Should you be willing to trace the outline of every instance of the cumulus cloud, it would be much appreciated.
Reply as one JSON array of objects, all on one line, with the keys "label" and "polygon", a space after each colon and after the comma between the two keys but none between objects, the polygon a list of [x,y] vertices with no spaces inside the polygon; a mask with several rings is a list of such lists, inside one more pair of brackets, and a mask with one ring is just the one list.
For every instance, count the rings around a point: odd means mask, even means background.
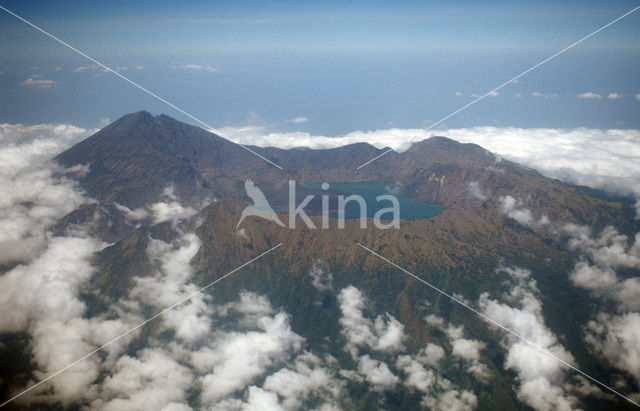
[{"label": "cumulus cloud", "polygon": [[487,381],[489,376],[489,371],[485,364],[480,362],[481,355],[480,351],[485,348],[485,344],[473,339],[458,338],[452,341],[452,355],[463,360],[465,364],[465,369],[470,373],[474,375],[481,381]]},{"label": "cumulus cloud", "polygon": [[[154,396],[158,408],[177,409],[186,408],[191,394],[196,389],[200,394],[198,401],[203,407],[220,408],[243,408],[260,405],[259,401],[267,401],[275,407],[304,401],[304,395],[331,398],[340,391],[341,386],[313,355],[301,351],[304,339],[291,330],[287,314],[275,311],[266,297],[243,291],[239,300],[216,306],[205,294],[196,294],[187,303],[179,305],[161,317],[160,333],[164,330],[173,332],[175,336],[168,345],[152,335],[147,348],[134,356],[124,357],[108,370],[110,376],[102,386],[95,404],[108,409],[135,407],[147,396]],[[183,234],[178,240],[168,243],[152,239],[146,251],[157,270],[152,276],[138,277],[126,301],[119,301],[124,310],[139,312],[142,306],[151,307],[156,311],[194,293],[197,288],[191,281],[193,273],[188,264],[200,247],[199,239],[193,234]],[[266,373],[294,358],[293,366],[269,374]],[[223,319],[233,314],[233,326]],[[243,394],[247,399],[246,403],[233,397]],[[254,386],[260,379],[264,379],[263,387]],[[163,375],[156,377],[150,375],[157,372]],[[278,396],[284,397],[281,405]]]},{"label": "cumulus cloud", "polygon": [[342,327],[342,332],[347,340],[347,344],[346,349],[351,353],[354,358],[357,357],[358,347],[369,347],[375,350],[389,352],[399,351],[403,349],[403,330],[404,326],[388,313],[383,316],[377,316],[374,321],[364,316],[363,311],[365,307],[365,299],[362,293],[355,286],[350,286],[340,291],[338,298],[342,315],[339,321]]},{"label": "cumulus cloud", "polygon": [[166,201],[154,203],[149,206],[151,210],[154,224],[156,224],[168,221],[177,222],[191,217],[197,213],[198,211],[188,206],[184,208],[175,192],[175,186],[171,184],[165,188],[163,193],[166,198]]},{"label": "cumulus cloud", "polygon": [[146,219],[150,217],[150,213],[144,208],[138,208],[133,210],[123,205],[118,204],[114,202],[114,206],[123,213],[128,222],[135,222]]},{"label": "cumulus cloud", "polygon": [[[0,320],[0,331],[7,332],[27,331],[31,336],[32,343],[30,348],[38,368],[34,375],[39,380],[63,368],[88,352],[110,340],[126,330],[127,324],[117,319],[95,318],[85,318],[86,305],[78,296],[80,290],[94,272],[90,262],[91,255],[103,246],[90,238],[56,237],[49,242],[45,250],[28,265],[20,265],[0,277],[0,308],[4,314]],[[94,394],[97,388],[93,384],[99,373],[100,357],[91,357],[65,372],[65,378],[52,379],[53,393],[45,389],[35,389],[36,395],[25,397],[20,401],[58,401],[68,404]],[[116,353],[122,348],[122,344],[115,344],[105,349],[107,353]]]},{"label": "cumulus cloud", "polygon": [[[526,269],[501,267],[499,271],[508,274],[513,284],[511,290],[502,297],[506,303],[490,298],[488,292],[480,295],[479,304],[484,314],[517,333],[527,340],[569,363],[573,363],[573,357],[558,341],[556,336],[545,324],[542,314],[542,304],[537,296],[538,290],[535,281],[530,278],[530,272]],[[516,371],[519,381],[518,398],[537,410],[570,410],[575,406],[576,398],[566,391],[566,375],[561,363],[509,333],[507,337],[508,352],[504,367]]]},{"label": "cumulus cloud", "polygon": [[591,227],[572,224],[566,224],[560,230],[561,234],[567,235],[569,248],[579,253],[580,257],[570,274],[570,278],[575,286],[589,290],[595,296],[613,301],[616,305],[616,312],[610,313],[600,312],[585,326],[585,340],[597,351],[610,361],[614,366],[631,374],[636,380],[640,381],[640,298],[640,277],[621,277],[617,271],[621,269],[630,269],[637,270],[640,266],[640,233],[636,234],[633,241],[610,226],[605,227],[598,235],[593,235]]},{"label": "cumulus cloud", "polygon": [[467,188],[472,196],[477,199],[481,200],[485,200],[488,198],[487,197],[479,185],[480,184],[476,181],[472,181],[467,183]]},{"label": "cumulus cloud", "polygon": [[620,315],[614,315],[601,313],[593,320],[588,323],[586,339],[595,349],[606,357],[617,367],[628,372],[635,377],[636,381],[640,381],[640,313],[636,312],[628,312]]},{"label": "cumulus cloud", "polygon": [[403,355],[398,358],[396,365],[398,369],[403,371],[407,376],[404,383],[407,387],[415,389],[420,392],[427,394],[430,393],[432,387],[435,381],[435,375],[433,371],[427,368],[420,362],[407,355]]},{"label": "cumulus cloud", "polygon": [[[438,371],[428,367],[434,367],[437,363],[433,363],[425,362],[425,355],[419,355],[416,359],[408,355],[399,356],[395,366],[404,373],[406,377],[403,383],[406,387],[424,394],[421,404],[424,407],[435,410],[469,410],[474,409],[477,405],[477,397],[470,391],[466,390],[460,391],[447,379],[438,375]],[[429,351],[434,352],[433,348],[436,348],[437,361],[444,356],[444,352],[440,347],[430,344],[423,352]],[[442,392],[434,392],[433,386],[437,381]]]},{"label": "cumulus cloud", "polygon": [[192,408],[186,406],[188,389],[193,386],[194,377],[187,367],[178,363],[170,354],[158,349],[143,349],[135,358],[127,355],[120,358],[113,369],[112,374],[107,377],[100,387],[103,392],[103,398],[99,398],[91,402],[92,408],[108,411],[116,411],[126,409],[154,409],[187,410]]},{"label": "cumulus cloud", "polygon": [[321,261],[315,261],[309,273],[312,279],[312,285],[319,291],[326,291],[332,289],[333,274],[329,271],[321,267]]},{"label": "cumulus cloud", "polygon": [[375,391],[383,391],[393,389],[399,381],[399,379],[389,368],[386,363],[371,358],[367,355],[363,355],[359,360],[358,367],[358,372],[364,377],[366,381],[370,383]]},{"label": "cumulus cloud", "polygon": [[[485,344],[477,340],[473,339],[464,338],[464,326],[457,327],[447,323],[444,319],[432,314],[425,317],[425,320],[429,326],[440,328],[449,338],[449,342],[452,348],[451,352],[454,357],[460,360],[465,370],[476,377],[481,382],[487,382],[489,377],[489,371],[486,365],[481,362],[481,350],[485,349]],[[435,346],[426,348],[434,351],[435,347],[442,349],[440,347]],[[437,351],[435,353],[438,358],[439,354]]]},{"label": "cumulus cloud", "polygon": [[306,401],[314,397],[322,400],[326,403],[331,403],[343,395],[344,381],[336,379],[334,373],[323,366],[322,361],[316,356],[310,353],[304,353],[298,356],[291,367],[284,368],[268,376],[263,384],[263,388],[277,394],[282,400],[282,407],[286,409],[300,409]]},{"label": "cumulus cloud", "polygon": [[536,222],[530,209],[524,208],[523,203],[521,199],[517,199],[509,195],[499,198],[501,212],[525,227],[535,228],[536,227],[543,226],[549,223],[549,219],[543,214]]},{"label": "cumulus cloud", "polygon": [[26,261],[43,248],[46,242],[46,229],[58,219],[87,201],[79,187],[71,180],[60,175],[63,170],[50,161],[51,157],[69,147],[91,133],[91,131],[67,125],[41,125],[31,126],[0,124],[0,264],[14,261]]},{"label": "cumulus cloud", "polygon": [[[197,286],[189,281],[192,275],[189,264],[202,245],[195,234],[185,234],[177,244],[166,243],[152,238],[146,251],[151,261],[157,268],[155,275],[135,278],[135,284],[130,293],[133,300],[155,308],[156,312],[197,291]],[[179,340],[192,344],[204,338],[208,333],[211,327],[210,318],[211,313],[205,294],[196,294],[187,302],[166,313],[161,319],[164,327],[173,331]]]},{"label": "cumulus cloud", "polygon": [[531,226],[533,222],[533,217],[530,210],[522,207],[522,201],[511,196],[507,195],[499,198],[502,213],[515,220],[519,223],[525,226]]},{"label": "cumulus cloud", "polygon": [[568,236],[569,249],[580,252],[581,257],[570,274],[570,278],[576,286],[589,290],[599,296],[609,298],[616,302],[621,310],[640,311],[640,278],[636,277],[624,278],[619,277],[616,270],[622,268],[640,268],[640,233],[636,234],[634,240],[630,241],[626,235],[621,234],[612,226],[605,227],[599,235],[595,236],[589,227],[572,224],[566,224],[559,231]]},{"label": "cumulus cloud", "polygon": [[431,409],[439,411],[445,411],[456,410],[463,411],[475,409],[477,405],[477,397],[471,391],[467,390],[460,391],[454,390],[448,390],[436,398],[432,397],[423,397],[422,405]]},{"label": "cumulus cloud", "polygon": [[43,89],[47,89],[58,83],[57,81],[46,79],[36,78],[33,76],[29,78],[18,84],[25,87]]},{"label": "cumulus cloud", "polygon": [[637,94],[634,96],[636,100],[640,101],[640,93],[638,94]]},{"label": "cumulus cloud", "polygon": [[587,92],[577,95],[577,98],[584,99],[601,99],[602,97],[601,95],[593,92]]},{"label": "cumulus cloud", "polygon": [[608,100],[609,99],[614,100],[619,99],[625,96],[623,95],[618,93],[612,92],[607,95]]},{"label": "cumulus cloud", "polygon": [[[343,335],[347,338],[346,350],[350,352],[357,365],[357,371],[341,370],[340,375],[350,380],[368,383],[374,391],[382,392],[392,390],[399,384],[423,394],[422,405],[431,409],[454,409],[465,410],[475,408],[478,399],[471,391],[461,391],[447,379],[438,374],[439,364],[445,355],[444,349],[436,344],[428,343],[413,355],[399,353],[407,351],[402,342],[405,338],[402,325],[388,314],[377,316],[375,320],[368,319],[363,312],[366,302],[362,292],[352,285],[340,291],[338,298],[342,315],[340,321]],[[485,377],[487,373],[486,367],[479,362],[479,350],[484,346],[476,340],[462,340],[462,328],[451,330],[460,333],[456,351],[453,355],[472,367],[466,367],[468,372]],[[441,326],[445,323],[441,318],[432,316]],[[398,357],[393,361],[386,361],[393,356]],[[433,390],[436,385],[440,390]]]},{"label": "cumulus cloud", "polygon": [[207,373],[200,379],[203,388],[202,397],[203,404],[213,405],[233,393],[245,387],[256,377],[262,374],[277,361],[285,361],[291,353],[301,349],[302,338],[293,332],[290,327],[287,316],[281,312],[272,317],[263,317],[257,322],[258,330],[244,333],[232,332],[218,338],[211,347],[194,354],[194,365],[201,371]]}]

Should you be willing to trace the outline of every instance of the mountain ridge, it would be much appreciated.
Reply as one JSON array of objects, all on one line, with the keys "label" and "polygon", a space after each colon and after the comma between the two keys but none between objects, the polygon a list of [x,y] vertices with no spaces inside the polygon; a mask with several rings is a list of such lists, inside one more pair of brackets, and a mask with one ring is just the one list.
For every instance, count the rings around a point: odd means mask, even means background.
[{"label": "mountain ridge", "polygon": [[[568,275],[585,256],[569,245],[557,229],[569,223],[597,232],[612,224],[629,235],[640,230],[630,205],[550,178],[501,158],[474,144],[462,144],[442,136],[416,143],[403,153],[392,152],[358,172],[354,167],[384,151],[364,143],[323,150],[250,147],[286,168],[282,171],[253,156],[237,144],[166,116],[140,112],[129,114],[54,158],[62,166],[88,165],[87,173],[78,177],[83,189],[95,198],[60,219],[50,230],[55,238],[82,234],[100,239],[107,245],[91,255],[92,273],[78,293],[86,307],[83,317],[108,321],[119,316],[150,317],[175,299],[156,300],[159,283],[172,293],[188,292],[209,285],[243,265],[241,270],[205,292],[201,303],[176,307],[194,311],[187,321],[209,319],[212,310],[221,314],[204,334],[203,339],[214,338],[224,326],[238,334],[236,317],[225,317],[228,305],[247,294],[263,297],[305,343],[305,351],[325,360],[335,370],[347,398],[340,404],[349,409],[417,409],[424,405],[415,389],[398,384],[397,391],[379,391],[366,384],[367,374],[359,368],[369,360],[379,362],[401,381],[409,372],[393,359],[397,353],[381,352],[374,345],[360,347],[358,357],[351,352],[345,326],[344,292],[357,290],[364,297],[358,321],[370,325],[373,334],[393,323],[403,335],[399,353],[419,360],[423,349],[433,343],[448,355],[430,369],[437,378],[425,388],[425,397],[443,399],[442,386],[448,383],[474,395],[479,409],[528,409],[517,388],[524,375],[506,366],[512,342],[466,309],[359,247],[359,243],[472,307],[479,305],[482,298],[501,298],[516,309],[533,299],[539,312],[531,313],[574,357],[576,366],[602,381],[622,374],[631,390],[638,386],[630,375],[622,373],[593,352],[582,334],[599,309],[598,300],[587,290],[575,286]],[[348,219],[343,230],[331,219],[328,229],[310,229],[299,219],[295,228],[283,227],[253,215],[236,224],[248,203],[243,180],[252,179],[274,206],[286,205],[289,178],[301,183],[378,181],[388,183],[413,200],[445,206],[442,212],[429,218],[401,221],[398,229],[378,229],[369,218],[363,230],[358,219]],[[124,355],[135,357],[150,347],[175,346],[178,329],[167,329],[159,317],[141,331]],[[476,365],[484,368],[490,379],[478,378],[456,353],[455,341],[477,342]],[[598,409],[619,409],[627,405],[601,394],[593,395],[567,390],[567,395],[579,395],[581,403]],[[15,372],[26,382],[34,374],[35,365],[20,358]],[[504,270],[527,271],[527,284],[514,284]],[[323,193],[307,184],[297,184],[297,204],[302,196]],[[277,249],[249,266],[243,264],[279,244]],[[151,300],[138,301],[144,285],[151,287]],[[197,383],[190,405],[199,408]],[[107,369],[96,381],[98,385],[111,378]],[[324,271],[326,283],[316,283],[317,270]],[[321,227],[321,215],[309,215],[317,227]],[[516,291],[527,285],[526,302]],[[15,350],[14,345],[0,345],[0,351]],[[287,222],[286,207],[276,209]],[[0,392],[10,392],[0,378]],[[260,385],[264,378],[260,376],[249,383]],[[285,362],[276,367],[293,367]],[[567,384],[579,383],[567,377]]]}]

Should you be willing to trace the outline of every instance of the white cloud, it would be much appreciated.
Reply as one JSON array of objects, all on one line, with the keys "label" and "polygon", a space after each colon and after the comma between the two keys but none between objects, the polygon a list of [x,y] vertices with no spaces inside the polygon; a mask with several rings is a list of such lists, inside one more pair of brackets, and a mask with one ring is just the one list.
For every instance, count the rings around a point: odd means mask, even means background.
[{"label": "white cloud", "polygon": [[257,387],[253,386],[249,388],[247,403],[243,407],[244,411],[280,411],[284,409],[279,405],[277,395],[274,393],[269,392]]},{"label": "white cloud", "polygon": [[[447,410],[451,409],[462,410],[473,409],[477,404],[477,397],[469,391],[460,391],[438,371],[437,384],[442,391],[435,395],[431,392],[436,382],[435,369],[440,369],[439,364],[446,354],[443,348],[429,342],[414,355],[400,354],[395,361],[385,362],[389,357],[406,350],[402,343],[405,338],[402,325],[388,314],[376,316],[375,322],[364,316],[363,311],[366,304],[363,294],[354,286],[348,286],[340,292],[338,298],[342,315],[340,322],[342,333],[347,339],[346,349],[358,365],[357,372],[349,370],[340,370],[340,375],[350,380],[368,383],[374,391],[382,392],[393,389],[400,383],[423,394],[422,405],[430,409]],[[461,359],[466,370],[483,381],[488,375],[488,369],[479,360],[479,352],[485,345],[475,340],[462,340],[463,327],[450,328],[450,333],[460,340],[455,343],[454,356]],[[429,317],[440,325],[444,326],[444,320],[435,316]],[[390,364],[394,364],[399,374],[395,374]]]},{"label": "white cloud", "polygon": [[[72,71],[78,73],[86,71],[98,71],[102,73],[110,73],[110,70],[104,67],[97,64],[92,64],[88,65],[75,67]],[[144,69],[143,65],[138,64],[133,66],[111,66],[110,69],[116,72],[121,72],[134,70],[135,71],[139,71]]]},{"label": "white cloud", "polygon": [[38,88],[42,89],[51,88],[53,85],[58,83],[59,82],[53,80],[34,78],[33,76],[29,78],[28,78],[19,84],[19,85],[32,88]]},{"label": "white cloud", "polygon": [[482,200],[486,200],[487,198],[477,181],[472,181],[467,183],[467,188],[472,196],[477,199]]},{"label": "white cloud", "polygon": [[154,203],[149,206],[152,214],[154,224],[170,221],[174,224],[181,220],[188,219],[197,213],[197,211],[189,206],[185,207],[181,204],[177,195],[175,192],[175,188],[173,184],[169,184],[164,190],[163,194],[167,199],[163,202]]},{"label": "white cloud", "polygon": [[101,70],[102,68],[96,64],[90,64],[92,65],[79,66],[73,69],[72,71],[78,73],[76,72],[81,72],[91,70],[89,71],[97,70]]},{"label": "white cloud", "polygon": [[444,358],[445,353],[443,349],[439,346],[431,343],[427,343],[425,347],[421,349],[416,358],[421,363],[425,365],[433,367],[437,367],[438,363]]},{"label": "white cloud", "polygon": [[261,317],[258,323],[259,330],[243,333],[231,332],[215,340],[213,347],[205,349],[193,355],[193,364],[206,374],[201,380],[203,388],[202,399],[205,404],[212,405],[246,386],[256,377],[262,374],[277,361],[282,361],[301,348],[302,338],[292,331],[286,315],[281,312],[272,317]]},{"label": "white cloud", "polygon": [[563,180],[571,183],[589,186],[623,194],[632,194],[640,197],[640,130],[556,129],[528,129],[481,127],[480,128],[449,130],[445,134],[449,137],[464,143],[475,143],[508,159],[536,169],[546,176]]},{"label": "white cloud", "polygon": [[309,274],[311,275],[312,281],[313,286],[319,291],[326,291],[332,289],[333,274],[329,271],[321,267],[321,261],[316,261],[313,265]]},{"label": "white cloud", "polygon": [[345,348],[351,353],[354,358],[357,357],[358,347],[369,347],[377,351],[392,352],[403,350],[403,325],[398,322],[394,317],[387,313],[386,315],[376,317],[375,321],[365,317],[363,311],[365,304],[365,299],[361,292],[354,286],[350,286],[341,290],[338,296],[342,316],[339,321],[342,328],[342,333],[347,339],[347,345]]},{"label": "white cloud", "polygon": [[91,131],[67,125],[43,125],[31,126],[0,124],[0,264],[14,261],[26,261],[44,247],[46,240],[46,228],[87,200],[75,182],[60,176],[62,169],[50,161],[52,157],[88,135]]},{"label": "white cloud", "polygon": [[590,321],[585,329],[585,340],[597,351],[610,361],[614,366],[631,374],[636,380],[640,382],[640,311],[640,277],[621,278],[616,271],[620,268],[637,270],[640,266],[640,233],[637,233],[633,241],[629,240],[627,236],[621,234],[612,226],[605,227],[599,235],[593,235],[590,227],[571,224],[566,224],[560,229],[561,233],[567,235],[569,248],[580,253],[580,258],[569,277],[576,286],[589,290],[596,296],[614,301],[617,305],[617,312],[613,313],[600,312]]},{"label": "white cloud", "polygon": [[[457,327],[446,323],[444,319],[432,314],[424,318],[428,325],[439,328],[445,332],[449,339],[452,349],[452,355],[460,360],[465,370],[476,377],[481,382],[487,382],[489,377],[489,370],[486,365],[481,362],[481,356],[480,351],[485,348],[485,344],[477,340],[464,338],[464,326],[461,325]],[[420,353],[418,359],[425,364],[430,364],[420,359],[424,359],[435,354],[436,365],[445,352],[438,346],[426,346],[424,353]],[[457,299],[463,301],[464,299],[457,296]],[[464,302],[469,305],[470,303],[466,301]],[[427,350],[431,350],[430,354]],[[435,366],[433,362],[430,363]]]},{"label": "white cloud", "polygon": [[[502,297],[510,303],[509,304],[490,299],[488,293],[480,295],[479,304],[484,314],[517,333],[527,340],[569,363],[573,363],[573,358],[557,340],[557,338],[545,324],[542,314],[542,305],[536,295],[538,291],[535,281],[529,278],[530,272],[519,268],[502,268],[498,271],[507,273],[511,278],[513,285],[510,292]],[[517,373],[520,384],[518,391],[518,398],[538,410],[569,410],[574,407],[576,398],[565,392],[566,380],[565,370],[560,362],[512,335],[508,333],[507,338],[509,348],[504,369],[512,369]],[[514,306],[519,304],[520,308]]]},{"label": "white cloud", "polygon": [[358,372],[364,377],[366,381],[370,383],[375,391],[383,391],[393,389],[399,381],[399,379],[389,368],[386,363],[371,358],[367,355],[360,357],[358,365]]},{"label": "white cloud", "polygon": [[477,397],[471,392],[467,390],[460,392],[456,390],[450,390],[440,394],[437,398],[425,396],[422,402],[422,405],[430,409],[441,411],[465,411],[475,409],[477,406]]},{"label": "white cloud", "polygon": [[593,236],[590,227],[571,224],[566,224],[558,231],[562,234],[568,235],[568,244],[570,249],[581,253],[581,260],[577,262],[573,270],[570,274],[570,278],[576,286],[592,291],[596,295],[611,299],[619,305],[620,309],[638,311],[640,310],[640,277],[633,277],[625,279],[619,277],[615,270],[619,268],[640,268],[640,233],[636,234],[634,240],[630,241],[626,235],[622,235],[612,226],[606,226],[598,236]]},{"label": "white cloud", "polygon": [[601,95],[593,92],[587,92],[577,95],[577,98],[584,99],[601,99],[602,97]]},{"label": "white cloud", "polygon": [[618,93],[612,92],[608,94],[607,98],[610,99],[614,100],[619,99],[625,96],[623,95]]},{"label": "white cloud", "polygon": [[506,214],[510,218],[514,219],[519,223],[525,226],[531,226],[533,219],[532,215],[530,210],[525,208],[517,208],[522,206],[522,202],[520,199],[516,200],[513,196],[507,195],[499,198],[502,213]]},{"label": "white cloud", "polygon": [[458,91],[456,91],[455,94],[455,96],[462,96],[463,94],[462,92]]},{"label": "white cloud", "polygon": [[296,117],[288,121],[295,124],[300,124],[308,122],[308,118],[306,117]]},{"label": "white cloud", "polygon": [[98,124],[98,128],[103,128],[111,124],[111,120],[107,117],[102,117],[99,122]]},{"label": "white cloud", "polygon": [[638,94],[637,94],[634,96],[636,100],[640,101],[640,93]]},{"label": "white cloud", "polygon": [[344,386],[344,382],[336,379],[332,372],[321,366],[321,360],[313,354],[308,353],[304,353],[298,356],[291,367],[284,368],[269,376],[265,380],[263,388],[267,390],[278,394],[278,396],[283,398],[282,406],[286,409],[301,409],[306,401],[313,397],[322,398],[326,403],[330,403],[341,396]]},{"label": "white cloud", "polygon": [[488,93],[488,96],[495,97],[499,95],[499,92],[495,91],[490,91],[492,92]]},{"label": "white cloud", "polygon": [[[39,380],[65,367],[90,351],[112,339],[126,330],[127,324],[117,319],[111,321],[101,317],[88,319],[84,317],[86,306],[78,296],[80,289],[89,279],[93,272],[90,260],[91,255],[103,246],[88,238],[55,237],[48,244],[45,250],[28,265],[20,265],[0,277],[0,309],[4,314],[0,318],[0,331],[27,331],[33,340],[29,347],[38,368],[34,375]],[[54,390],[36,389],[33,395],[25,397],[19,401],[60,401],[66,405],[94,395],[97,388],[93,383],[99,374],[100,356],[94,356],[83,361],[65,372],[65,378],[57,378],[50,380]],[[129,338],[123,340],[106,348],[109,358],[118,353]]]},{"label": "white cloud", "polygon": [[[177,244],[166,243],[152,238],[147,249],[147,253],[152,264],[157,267],[155,273],[150,276],[138,277],[134,279],[134,287],[129,293],[133,300],[155,308],[155,311],[159,311],[172,304],[197,291],[198,287],[194,284],[189,282],[192,276],[190,262],[200,248],[201,242],[195,234],[185,234],[178,240]],[[207,298],[205,294],[196,294],[189,301],[167,312],[162,318],[163,327],[172,330],[177,338],[187,344],[194,344],[207,336],[211,327],[210,317],[211,309],[207,304]]]},{"label": "white cloud", "polygon": [[549,93],[543,93],[536,91],[535,91],[531,93],[531,96],[536,97],[538,97],[548,99],[555,99],[557,96],[557,94]]},{"label": "white cloud", "polygon": [[187,64],[183,65],[173,66],[170,68],[175,69],[179,69],[185,71],[199,72],[203,71],[212,73],[217,71],[217,69],[212,66],[208,65],[194,64]]},{"label": "white cloud", "polygon": [[193,386],[194,378],[188,367],[178,363],[170,354],[158,349],[143,349],[136,357],[124,356],[118,359],[112,372],[101,385],[101,389],[105,398],[100,398],[93,401],[90,407],[107,411],[117,411],[125,409],[139,410],[146,409],[191,409],[187,404],[188,389]]},{"label": "white cloud", "polygon": [[588,323],[586,340],[598,351],[611,361],[615,366],[628,372],[635,377],[637,381],[640,381],[640,313],[636,312],[629,312],[619,315],[613,315],[601,313],[593,320]]},{"label": "white cloud", "polygon": [[139,208],[132,210],[125,206],[115,203],[114,204],[115,207],[124,214],[125,218],[130,222],[134,222],[146,219],[150,216],[147,210],[143,208]]},{"label": "white cloud", "polygon": [[481,357],[480,352],[485,346],[485,344],[473,339],[460,338],[452,340],[452,354],[457,357],[463,360],[465,364],[465,369],[481,381],[486,382],[489,377],[489,371],[486,365],[480,362]]},{"label": "white cloud", "polygon": [[153,220],[155,224],[168,221],[177,221],[189,218],[197,213],[197,211],[190,207],[184,207],[180,202],[174,201],[162,202],[155,203],[150,206],[153,214]]},{"label": "white cloud", "polygon": [[404,382],[406,386],[417,390],[428,395],[435,381],[435,376],[433,371],[425,368],[425,366],[408,355],[404,355],[399,357],[396,363],[397,368],[406,374],[406,378]]},{"label": "white cloud", "polygon": [[[436,372],[428,367],[437,367],[439,361],[444,355],[444,351],[440,347],[430,344],[415,358],[408,355],[400,356],[396,362],[396,367],[405,374],[404,385],[409,388],[424,394],[421,405],[429,409],[446,411],[453,410],[469,410],[474,409],[477,405],[477,397],[471,392],[467,390],[458,391],[452,383],[438,374],[436,378]],[[440,389],[445,391],[437,393],[432,392],[437,379],[437,381]],[[434,357],[425,361],[429,357]]]},{"label": "white cloud", "polygon": [[523,207],[523,203],[521,199],[516,199],[510,195],[499,197],[499,199],[501,212],[525,227],[529,227],[533,228],[545,225],[549,223],[549,219],[543,214],[537,222],[536,222],[530,210]]}]

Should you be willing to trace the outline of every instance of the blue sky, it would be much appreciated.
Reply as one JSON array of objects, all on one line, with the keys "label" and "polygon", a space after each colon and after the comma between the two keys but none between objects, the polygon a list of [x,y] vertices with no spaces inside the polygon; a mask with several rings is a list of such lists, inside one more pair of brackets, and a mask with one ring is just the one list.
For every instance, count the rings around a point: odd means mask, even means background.
[{"label": "blue sky", "polygon": [[[638,5],[632,1],[582,2],[383,2],[379,1],[291,2],[272,1],[216,2],[61,2],[0,1],[0,4],[96,58],[215,127],[262,123],[280,131],[301,130],[329,135],[358,130],[425,127],[543,59]],[[640,30],[640,10],[552,61],[446,122],[447,128],[476,126],[640,128]],[[63,122],[95,127],[102,118],[114,119],[128,112],[144,110],[189,120],[109,73],[90,67],[92,63],[0,10],[0,122],[23,123]],[[306,122],[291,122],[295,118],[307,118]]]}]

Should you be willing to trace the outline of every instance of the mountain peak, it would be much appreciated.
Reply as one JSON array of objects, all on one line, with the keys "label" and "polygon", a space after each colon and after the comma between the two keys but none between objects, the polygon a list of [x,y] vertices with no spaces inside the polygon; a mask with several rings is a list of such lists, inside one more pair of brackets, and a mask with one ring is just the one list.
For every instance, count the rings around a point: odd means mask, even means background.
[{"label": "mountain peak", "polygon": [[[355,166],[381,154],[386,149],[379,149],[364,141],[335,148],[318,150],[306,149],[287,150],[276,148],[251,147],[254,151],[274,160],[284,168],[286,175],[265,162],[259,161],[240,146],[200,128],[177,120],[166,115],[154,116],[144,110],[122,117],[107,127],[56,157],[56,161],[66,167],[89,164],[89,172],[82,180],[83,185],[91,195],[101,200],[110,200],[134,208],[162,198],[164,188],[173,183],[180,196],[193,206],[199,205],[201,200],[216,197],[244,198],[243,181],[250,177],[269,194],[278,194],[281,182],[291,179],[308,182],[393,181],[400,179],[412,180],[419,178],[435,180],[436,174],[440,182],[446,173],[447,187],[459,188],[450,182],[457,181],[463,189],[463,181],[471,170],[479,173],[495,161],[491,153],[474,144],[462,144],[445,137],[434,137],[415,143],[404,153],[391,153],[363,172],[356,170]],[[424,193],[425,198],[440,202],[448,201],[447,192],[439,190]]]}]

